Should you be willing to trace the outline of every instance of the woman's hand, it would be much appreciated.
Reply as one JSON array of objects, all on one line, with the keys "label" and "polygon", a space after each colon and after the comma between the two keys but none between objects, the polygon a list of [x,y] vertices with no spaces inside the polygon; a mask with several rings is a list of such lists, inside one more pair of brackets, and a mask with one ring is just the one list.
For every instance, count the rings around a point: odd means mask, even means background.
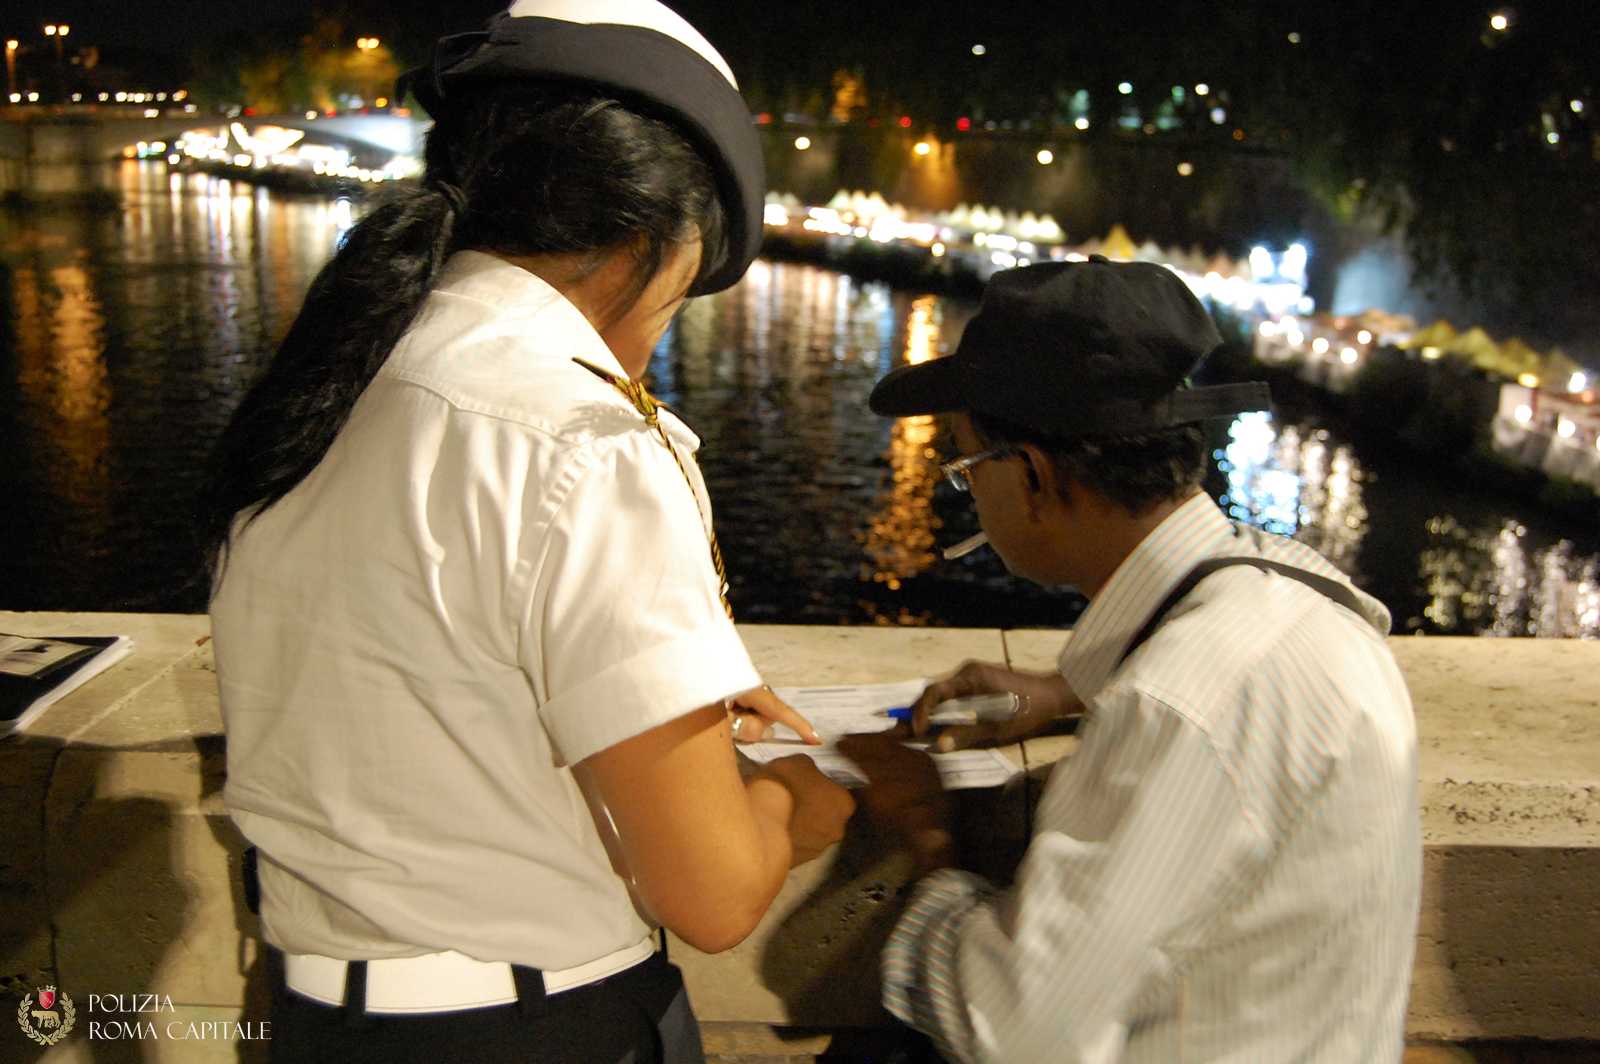
[{"label": "woman's hand", "polygon": [[823,741],[810,722],[775,694],[770,686],[765,685],[731,696],[724,704],[732,715],[734,740],[743,743],[759,742],[770,737],[775,724],[783,724],[795,731],[808,745],[819,745]]},{"label": "woman's hand", "polygon": [[911,734],[920,738],[936,727],[929,722],[929,715],[940,702],[953,698],[1008,692],[1018,695],[1022,703],[1015,715],[1006,721],[941,728],[933,746],[937,752],[947,752],[977,745],[1011,743],[1045,733],[1062,719],[1081,714],[1084,707],[1068,688],[1064,679],[1056,672],[1029,672],[1014,670],[998,663],[968,661],[951,675],[929,685],[912,707]]},{"label": "woman's hand", "polygon": [[842,839],[846,825],[855,810],[855,801],[848,791],[826,777],[808,755],[796,754],[769,762],[754,772],[746,783],[755,798],[759,781],[769,781],[782,787],[793,801],[788,817],[788,831],[792,849],[791,866],[797,866],[811,860]]}]

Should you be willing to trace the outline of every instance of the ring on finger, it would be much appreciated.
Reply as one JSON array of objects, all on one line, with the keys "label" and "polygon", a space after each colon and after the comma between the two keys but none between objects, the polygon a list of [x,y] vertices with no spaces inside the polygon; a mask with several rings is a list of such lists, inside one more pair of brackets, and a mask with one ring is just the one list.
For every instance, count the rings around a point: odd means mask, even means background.
[{"label": "ring on finger", "polygon": [[745,719],[744,715],[734,712],[731,727],[731,734],[736,740],[739,735]]}]

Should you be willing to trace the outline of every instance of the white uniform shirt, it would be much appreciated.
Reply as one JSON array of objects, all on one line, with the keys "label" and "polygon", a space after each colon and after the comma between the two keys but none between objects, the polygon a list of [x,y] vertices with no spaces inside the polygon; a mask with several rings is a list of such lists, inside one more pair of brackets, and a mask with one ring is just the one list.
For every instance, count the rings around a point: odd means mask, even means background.
[{"label": "white uniform shirt", "polygon": [[242,832],[261,849],[265,937],[288,952],[371,959],[453,949],[474,957],[563,970],[636,945],[651,934],[609,858],[569,766],[613,744],[761,682],[721,603],[708,545],[709,508],[692,454],[700,441],[672,414],[660,413],[695,486],[627,399],[572,358],[625,374],[583,314],[535,275],[485,254],[453,255],[413,325],[362,396],[325,458],[305,480],[236,536],[211,608],[229,761],[225,803]]},{"label": "white uniform shirt", "polygon": [[1033,837],[1013,887],[1004,892],[965,872],[942,870],[920,884],[884,955],[885,1005],[932,1036],[954,1060],[1004,1062],[1399,1061],[1419,899],[1421,852],[1414,721],[1408,693],[1387,645],[1388,612],[1363,593],[1361,617],[1289,578],[1247,567],[1227,568],[1202,581],[1120,668],[1116,662],[1146,619],[1198,561],[1215,556],[1255,555],[1342,580],[1332,565],[1299,543],[1235,527],[1202,495],[1183,505],[1136,547],[1087,609],[1061,655],[1060,672],[1089,708],[1078,751],[1053,770],[1037,810]]}]

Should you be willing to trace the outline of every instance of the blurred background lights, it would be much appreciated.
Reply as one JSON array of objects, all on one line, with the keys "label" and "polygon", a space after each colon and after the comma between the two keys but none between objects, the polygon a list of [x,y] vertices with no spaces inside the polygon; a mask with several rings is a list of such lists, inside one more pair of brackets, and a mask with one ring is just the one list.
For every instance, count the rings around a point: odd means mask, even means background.
[{"label": "blurred background lights", "polygon": [[1286,279],[1293,282],[1303,284],[1306,278],[1306,273],[1309,251],[1305,244],[1298,242],[1291,244],[1285,252],[1279,265],[1279,273]]},{"label": "blurred background lights", "polygon": [[794,142],[794,146],[796,150],[803,151],[807,150],[811,147],[812,143],[809,137],[803,135],[796,138]]},{"label": "blurred background lights", "polygon": [[1178,174],[1185,177],[1190,176],[1194,173],[1194,168],[1193,164],[1187,161],[1183,161],[1178,164],[1177,169]]},{"label": "blurred background lights", "polygon": [[1194,86],[1194,91],[1197,96],[1205,96],[1209,94],[1210,90],[1210,86],[1206,83],[1199,83]]},{"label": "blurred background lights", "polygon": [[1054,160],[1054,154],[1049,148],[1040,149],[1036,156],[1037,161],[1041,165],[1050,165]]},{"label": "blurred background lights", "polygon": [[1118,92],[1123,95],[1130,95],[1133,91],[1133,85],[1129,82],[1123,81],[1118,84]]},{"label": "blurred background lights", "polygon": [[987,50],[986,46],[981,43],[977,43],[972,46],[971,51],[974,56],[982,56],[986,54]]}]

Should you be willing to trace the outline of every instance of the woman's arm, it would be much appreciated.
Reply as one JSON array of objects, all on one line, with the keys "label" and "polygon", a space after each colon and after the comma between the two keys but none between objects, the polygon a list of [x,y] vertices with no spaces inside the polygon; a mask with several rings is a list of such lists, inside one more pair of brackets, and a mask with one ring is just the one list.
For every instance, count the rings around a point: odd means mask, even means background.
[{"label": "woman's arm", "polygon": [[719,705],[706,706],[595,753],[574,767],[580,784],[600,798],[613,821],[636,896],[659,922],[692,946],[709,953],[729,949],[749,935],[771,904],[792,864],[808,860],[840,837],[855,805],[848,793],[822,776],[808,757],[792,757],[767,765],[747,779],[741,779],[733,752],[727,712]]}]

